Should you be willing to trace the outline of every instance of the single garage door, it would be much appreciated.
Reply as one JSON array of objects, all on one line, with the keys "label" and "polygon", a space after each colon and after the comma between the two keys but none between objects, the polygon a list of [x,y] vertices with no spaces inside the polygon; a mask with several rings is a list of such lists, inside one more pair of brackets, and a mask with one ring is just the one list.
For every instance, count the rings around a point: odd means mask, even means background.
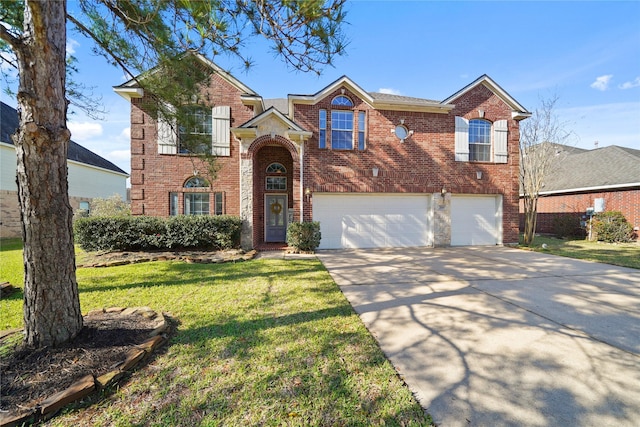
[{"label": "single garage door", "polygon": [[313,193],[313,219],[320,222],[322,236],[319,249],[357,248],[398,247],[428,246],[432,245],[430,222],[429,195],[423,194],[345,194]]},{"label": "single garage door", "polygon": [[502,199],[501,195],[479,196],[452,195],[451,202],[451,246],[494,245],[502,243],[502,213],[501,204]]}]

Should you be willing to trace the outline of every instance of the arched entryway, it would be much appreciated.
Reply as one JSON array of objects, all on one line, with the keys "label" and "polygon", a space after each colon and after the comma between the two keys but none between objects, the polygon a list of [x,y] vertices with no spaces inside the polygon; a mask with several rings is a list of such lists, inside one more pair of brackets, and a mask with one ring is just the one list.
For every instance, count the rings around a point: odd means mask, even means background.
[{"label": "arched entryway", "polygon": [[300,172],[297,148],[291,142],[281,136],[258,138],[250,147],[249,152],[253,165],[252,206],[253,244],[254,248],[283,247],[286,243],[286,228],[290,222],[299,220],[300,198]]}]

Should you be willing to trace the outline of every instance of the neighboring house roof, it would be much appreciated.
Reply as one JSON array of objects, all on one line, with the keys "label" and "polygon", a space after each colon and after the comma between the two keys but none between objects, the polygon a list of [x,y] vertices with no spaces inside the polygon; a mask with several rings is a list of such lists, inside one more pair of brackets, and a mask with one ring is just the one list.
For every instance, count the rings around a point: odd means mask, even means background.
[{"label": "neighboring house roof", "polygon": [[545,181],[545,186],[540,193],[542,195],[572,192],[633,187],[640,186],[640,150],[612,145],[592,150],[584,150],[563,146],[567,154],[551,172]]},{"label": "neighboring house roof", "polygon": [[[101,168],[126,175],[127,173],[111,162],[98,155],[76,143],[74,141],[70,141],[68,150],[67,159],[70,160]],[[11,135],[15,133],[19,125],[19,119],[18,112],[13,108],[3,102],[2,101],[0,113],[0,141],[14,146]]]}]

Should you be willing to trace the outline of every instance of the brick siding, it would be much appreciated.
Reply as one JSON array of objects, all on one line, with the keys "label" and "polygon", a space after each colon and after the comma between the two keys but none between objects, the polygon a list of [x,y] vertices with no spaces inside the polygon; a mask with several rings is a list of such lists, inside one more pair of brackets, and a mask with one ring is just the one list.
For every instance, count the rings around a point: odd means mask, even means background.
[{"label": "brick siding", "polygon": [[[623,189],[615,191],[606,191],[543,196],[539,198],[538,203],[537,232],[542,233],[548,233],[552,234],[554,231],[554,222],[557,217],[564,215],[569,215],[582,219],[588,207],[594,207],[594,200],[598,198],[603,198],[605,202],[605,211],[621,211],[627,220],[636,230],[640,229],[640,189]],[[522,214],[520,221],[522,228],[524,225],[524,219]],[[521,201],[521,209],[524,211],[523,203]],[[636,232],[638,236],[640,233]]]}]

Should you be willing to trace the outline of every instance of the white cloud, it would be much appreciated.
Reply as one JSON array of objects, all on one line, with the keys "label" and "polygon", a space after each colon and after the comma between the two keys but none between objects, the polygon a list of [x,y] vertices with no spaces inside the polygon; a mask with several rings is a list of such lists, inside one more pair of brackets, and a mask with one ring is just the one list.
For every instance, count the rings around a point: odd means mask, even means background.
[{"label": "white cloud", "polygon": [[401,95],[401,92],[398,90],[391,88],[380,88],[379,91],[380,93],[396,95]]},{"label": "white cloud", "polygon": [[72,122],[68,122],[68,127],[72,134],[71,138],[76,142],[80,143],[99,136],[103,135],[103,127],[100,123],[90,122]]},{"label": "white cloud", "polygon": [[620,85],[619,84],[619,88],[624,90],[640,86],[640,76],[635,79],[636,80],[626,82]]},{"label": "white cloud", "polygon": [[119,136],[119,137],[124,139],[127,141],[131,140],[130,139],[131,132],[131,128],[129,127],[127,127],[123,129]]},{"label": "white cloud", "polygon": [[75,48],[81,45],[79,43],[73,39],[68,39],[66,45],[66,53],[67,55],[71,55],[75,54],[76,51]]},{"label": "white cloud", "polygon": [[592,88],[602,91],[606,91],[613,76],[614,75],[604,75],[596,78],[596,80],[589,86]]}]

